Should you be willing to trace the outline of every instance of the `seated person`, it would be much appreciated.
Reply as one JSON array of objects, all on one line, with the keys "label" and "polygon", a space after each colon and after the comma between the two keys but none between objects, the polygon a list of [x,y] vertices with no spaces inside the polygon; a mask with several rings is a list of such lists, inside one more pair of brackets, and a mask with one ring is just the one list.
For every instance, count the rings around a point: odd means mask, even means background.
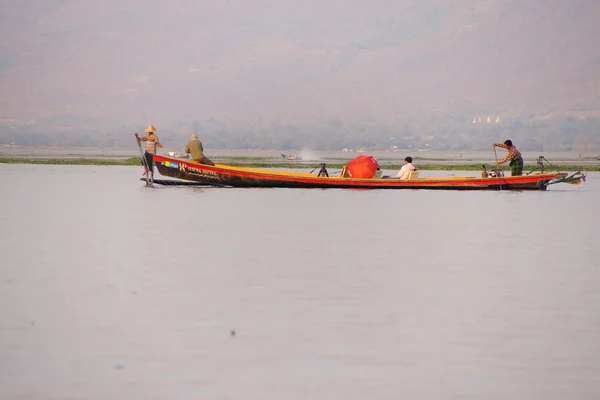
[{"label": "seated person", "polygon": [[203,146],[201,142],[198,138],[196,134],[192,134],[190,140],[185,149],[185,153],[189,153],[193,161],[204,164],[211,165],[215,164],[203,154]]},{"label": "seated person", "polygon": [[416,171],[416,169],[412,164],[412,157],[409,156],[405,158],[405,164],[400,170],[396,176],[396,178],[403,179],[401,180],[406,180],[409,178],[411,170],[412,171]]}]

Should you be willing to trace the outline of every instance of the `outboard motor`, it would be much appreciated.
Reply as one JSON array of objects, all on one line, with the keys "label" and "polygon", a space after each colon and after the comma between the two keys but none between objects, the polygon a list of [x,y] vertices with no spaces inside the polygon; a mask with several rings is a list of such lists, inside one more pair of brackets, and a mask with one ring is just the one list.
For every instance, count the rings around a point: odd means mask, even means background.
[{"label": "outboard motor", "polygon": [[502,170],[498,169],[498,171],[489,171],[487,170],[485,165],[482,165],[483,168],[482,177],[489,178],[498,177],[502,177],[504,176],[504,172]]}]

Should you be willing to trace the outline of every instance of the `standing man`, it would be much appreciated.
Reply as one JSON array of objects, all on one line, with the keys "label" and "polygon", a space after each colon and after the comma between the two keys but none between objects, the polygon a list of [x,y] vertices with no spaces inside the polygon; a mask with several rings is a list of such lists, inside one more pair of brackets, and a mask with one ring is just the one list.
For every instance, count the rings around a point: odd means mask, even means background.
[{"label": "standing man", "polygon": [[135,134],[136,138],[141,141],[146,142],[146,149],[144,155],[146,162],[146,170],[143,176],[150,172],[150,179],[153,180],[153,165],[154,167],[153,155],[156,154],[157,147],[161,148],[163,147],[159,140],[158,136],[154,133],[158,130],[154,126],[150,125],[146,129],[147,135],[140,138],[136,132]]},{"label": "standing man", "polygon": [[411,171],[415,171],[416,169],[412,164],[412,157],[409,156],[405,158],[405,165],[401,168],[396,177],[403,180],[407,180],[409,177]]},{"label": "standing man", "polygon": [[203,154],[203,146],[201,142],[198,138],[196,134],[191,134],[190,140],[185,149],[185,154],[190,154],[193,161],[204,164],[211,165],[215,164]]},{"label": "standing man", "polygon": [[509,166],[511,167],[511,176],[518,176],[522,175],[524,162],[521,154],[513,144],[511,140],[507,140],[502,144],[498,144],[494,143],[492,147],[499,147],[507,149],[508,153],[506,157],[502,160],[496,164],[497,167],[505,162],[510,160]]}]

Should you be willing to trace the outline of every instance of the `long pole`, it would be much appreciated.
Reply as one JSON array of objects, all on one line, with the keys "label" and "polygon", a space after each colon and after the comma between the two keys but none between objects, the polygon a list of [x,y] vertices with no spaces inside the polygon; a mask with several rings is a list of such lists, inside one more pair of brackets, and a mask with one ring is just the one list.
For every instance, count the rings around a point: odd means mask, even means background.
[{"label": "long pole", "polygon": [[135,134],[138,145],[138,147],[140,152],[141,160],[146,172],[146,185],[150,187],[149,172],[149,167],[145,158],[142,150],[141,141],[137,135],[137,133]]},{"label": "long pole", "polygon": [[501,191],[502,189],[502,185],[500,181],[500,177],[499,170],[497,154],[495,145],[493,145],[494,152],[495,158],[495,167],[496,177],[499,181],[499,185]]}]

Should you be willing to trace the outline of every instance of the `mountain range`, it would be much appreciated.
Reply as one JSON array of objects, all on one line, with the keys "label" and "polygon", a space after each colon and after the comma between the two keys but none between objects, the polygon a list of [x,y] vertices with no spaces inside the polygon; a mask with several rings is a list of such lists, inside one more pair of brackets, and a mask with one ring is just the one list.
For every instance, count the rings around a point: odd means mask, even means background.
[{"label": "mountain range", "polygon": [[600,2],[595,0],[375,0],[368,2],[353,0],[201,0],[129,0],[113,1],[33,0],[28,2],[2,1],[0,21],[0,125],[7,129],[28,131],[93,129],[116,130],[152,124],[169,129],[196,121],[218,120],[230,126],[260,127],[275,124],[318,124],[324,121],[369,121],[389,123],[461,115],[469,123],[475,116],[509,119],[527,115],[527,119],[569,115],[578,118],[600,118]]}]

